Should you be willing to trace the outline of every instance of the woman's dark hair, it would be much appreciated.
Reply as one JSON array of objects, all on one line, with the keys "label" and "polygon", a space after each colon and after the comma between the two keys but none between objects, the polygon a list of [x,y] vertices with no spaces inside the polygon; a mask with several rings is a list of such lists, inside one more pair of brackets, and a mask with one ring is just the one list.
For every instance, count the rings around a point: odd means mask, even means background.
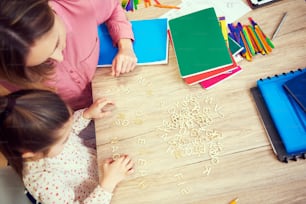
[{"label": "woman's dark hair", "polygon": [[35,41],[51,30],[54,24],[54,13],[48,4],[48,0],[1,0],[0,3],[0,76],[1,78],[18,85],[25,86],[32,83],[40,82],[53,71],[53,66],[51,62],[47,62],[33,67],[26,67],[26,58],[29,53],[30,46],[33,46]]},{"label": "woman's dark hair", "polygon": [[70,118],[71,114],[69,107],[67,107],[65,103],[56,93],[45,90],[28,89],[26,90],[22,90],[11,93],[5,96],[0,96],[0,150],[6,158],[11,166],[15,169],[18,174],[22,177],[23,162],[22,155],[22,151],[40,152],[47,154],[51,145],[55,144],[61,137],[59,137],[58,132]]}]

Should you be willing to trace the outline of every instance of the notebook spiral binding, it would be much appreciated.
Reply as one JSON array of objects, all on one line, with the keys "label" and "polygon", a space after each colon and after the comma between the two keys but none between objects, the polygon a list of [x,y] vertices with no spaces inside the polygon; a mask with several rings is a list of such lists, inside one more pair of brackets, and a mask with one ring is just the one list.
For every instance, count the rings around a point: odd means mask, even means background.
[{"label": "notebook spiral binding", "polygon": [[281,75],[285,76],[289,74],[293,74],[298,71],[301,72],[303,72],[303,69],[299,68],[295,70],[296,71],[290,70],[291,71],[284,73],[286,72],[284,72],[280,74],[275,74],[273,77],[269,76],[265,77],[267,78],[261,78],[258,80],[262,81],[267,79],[271,79],[275,77],[280,77]]},{"label": "notebook spiral binding", "polygon": [[[291,154],[287,153],[285,146],[282,140],[281,139],[277,129],[272,118],[266,105],[262,95],[258,87],[256,86],[250,89],[250,90],[255,102],[258,113],[259,111],[260,118],[263,124],[269,140],[274,153],[278,159],[278,160],[282,162],[287,163],[290,161],[296,161],[299,159],[306,159],[306,152],[295,154]],[[277,78],[298,72],[306,72],[306,68],[303,69],[299,68],[294,71],[292,70],[286,73],[277,74],[273,76],[268,76],[265,78],[261,78],[257,81],[271,80],[271,79],[276,77]]]}]

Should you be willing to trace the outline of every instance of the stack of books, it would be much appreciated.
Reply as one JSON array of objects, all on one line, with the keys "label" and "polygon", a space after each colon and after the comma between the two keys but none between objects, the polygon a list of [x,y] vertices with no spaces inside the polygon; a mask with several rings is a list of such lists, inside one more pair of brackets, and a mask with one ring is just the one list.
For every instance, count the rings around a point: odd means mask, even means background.
[{"label": "stack of books", "polygon": [[237,64],[234,56],[242,50],[241,46],[234,40],[227,35],[227,31],[222,33],[222,25],[216,15],[214,8],[212,7],[169,20],[169,29],[171,38],[178,64],[179,71],[180,75],[184,82],[190,85],[199,84],[204,88],[209,88],[240,72],[242,69]]},{"label": "stack of books", "polygon": [[288,160],[296,160],[299,158],[305,159],[306,155],[306,86],[306,68],[300,69],[286,73],[278,74],[272,77],[268,77],[257,81],[257,86],[252,88],[251,91],[254,97],[256,104],[272,147],[279,160],[283,162],[288,162]]}]

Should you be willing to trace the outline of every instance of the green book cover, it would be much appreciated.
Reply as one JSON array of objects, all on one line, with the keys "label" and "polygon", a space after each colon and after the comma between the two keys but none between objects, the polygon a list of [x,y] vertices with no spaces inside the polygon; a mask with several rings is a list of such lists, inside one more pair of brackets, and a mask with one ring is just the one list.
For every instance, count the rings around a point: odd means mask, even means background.
[{"label": "green book cover", "polygon": [[214,8],[209,8],[169,20],[169,27],[176,57],[181,77],[184,78],[216,69],[229,65],[233,63],[231,59],[229,51],[224,40]]}]

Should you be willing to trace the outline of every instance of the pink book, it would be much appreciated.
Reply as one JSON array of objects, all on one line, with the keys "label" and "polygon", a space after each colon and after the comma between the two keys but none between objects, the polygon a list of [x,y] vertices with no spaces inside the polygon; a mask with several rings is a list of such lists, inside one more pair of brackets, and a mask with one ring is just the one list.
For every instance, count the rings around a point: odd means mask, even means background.
[{"label": "pink book", "polygon": [[208,79],[201,82],[200,81],[200,85],[202,86],[202,88],[208,89],[214,86],[231,77],[242,71],[241,67],[239,66],[236,67],[236,68],[220,74]]}]

